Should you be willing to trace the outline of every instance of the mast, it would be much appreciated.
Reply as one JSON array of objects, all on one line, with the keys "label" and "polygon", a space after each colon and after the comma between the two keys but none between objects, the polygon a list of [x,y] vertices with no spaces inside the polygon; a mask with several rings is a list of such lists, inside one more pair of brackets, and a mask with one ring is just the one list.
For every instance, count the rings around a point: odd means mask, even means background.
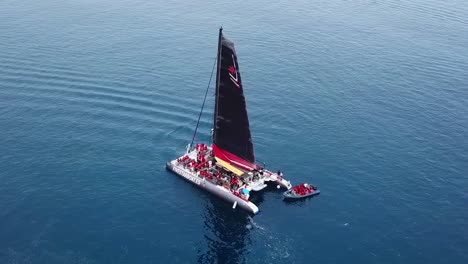
[{"label": "mast", "polygon": [[216,130],[216,122],[218,110],[218,106],[219,86],[220,73],[221,59],[221,52],[222,44],[221,46],[222,38],[222,32],[223,28],[221,27],[220,26],[219,33],[218,42],[217,61],[217,73],[216,78],[215,97],[215,102],[213,118],[213,131],[212,135],[213,143],[215,138]]}]

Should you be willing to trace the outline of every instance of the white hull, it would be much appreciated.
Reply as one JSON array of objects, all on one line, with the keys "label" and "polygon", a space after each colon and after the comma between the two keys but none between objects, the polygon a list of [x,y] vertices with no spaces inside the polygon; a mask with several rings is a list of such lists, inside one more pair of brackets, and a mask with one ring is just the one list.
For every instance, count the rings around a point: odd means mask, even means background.
[{"label": "white hull", "polygon": [[[195,185],[219,197],[233,205],[233,208],[239,207],[251,213],[256,214],[259,212],[259,208],[253,203],[247,199],[234,195],[231,191],[224,187],[211,182],[205,178],[197,175],[195,172],[178,163],[177,159],[166,163],[166,168]],[[276,182],[279,186],[287,189],[291,189],[291,184],[277,175],[276,173],[272,173],[266,170],[263,178],[254,182],[249,183],[245,188],[251,191],[259,191],[266,187],[265,182],[271,181]],[[197,153],[195,150],[187,154],[191,157],[196,157]]]},{"label": "white hull", "polygon": [[208,191],[213,194],[217,196],[234,205],[236,202],[236,207],[238,206],[245,210],[254,214],[256,214],[259,212],[259,208],[253,203],[245,200],[233,194],[225,188],[221,186],[213,184],[209,181],[199,177],[194,173],[188,170],[176,165],[176,161],[171,161],[166,164],[167,169],[171,170],[171,171],[197,186]]}]

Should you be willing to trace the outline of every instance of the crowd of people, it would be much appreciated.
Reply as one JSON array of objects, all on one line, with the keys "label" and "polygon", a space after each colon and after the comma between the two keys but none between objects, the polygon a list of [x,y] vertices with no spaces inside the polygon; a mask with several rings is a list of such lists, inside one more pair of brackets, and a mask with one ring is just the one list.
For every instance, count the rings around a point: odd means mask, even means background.
[{"label": "crowd of people", "polygon": [[196,144],[195,149],[196,147],[196,149],[199,153],[202,152],[206,152],[208,150],[208,146],[206,144],[202,143],[200,144]]},{"label": "crowd of people", "polygon": [[293,189],[294,193],[298,194],[299,195],[305,195],[313,192],[318,188],[312,185],[306,184],[308,183],[304,183],[294,187]]},{"label": "crowd of people", "polygon": [[177,160],[178,163],[183,165],[185,167],[183,168],[188,168],[196,172],[211,167],[212,161],[207,158],[207,153],[208,147],[204,144],[197,144],[196,147],[197,153],[197,157],[196,159],[192,159],[187,155],[185,155]]},{"label": "crowd of people", "polygon": [[200,178],[205,178],[230,190],[237,189],[241,185],[238,178],[228,171],[226,171],[222,168],[215,165],[215,161],[211,156],[207,146],[204,144],[196,144],[195,149],[197,150],[197,154],[196,159],[192,159],[187,154],[177,160],[177,162],[185,168],[190,170],[196,173]]},{"label": "crowd of people", "polygon": [[[197,152],[196,159],[192,159],[187,154],[177,160],[177,162],[185,168],[190,170],[195,173],[200,177],[207,180],[211,181],[212,183],[220,185],[231,191],[233,194],[244,199],[248,199],[248,195],[242,192],[243,187],[247,184],[239,177],[231,172],[226,170],[222,167],[216,166],[215,160],[211,156],[210,150],[208,152],[208,147],[204,144],[196,144],[195,148]],[[263,171],[257,171],[255,174],[257,177],[263,174]]]}]

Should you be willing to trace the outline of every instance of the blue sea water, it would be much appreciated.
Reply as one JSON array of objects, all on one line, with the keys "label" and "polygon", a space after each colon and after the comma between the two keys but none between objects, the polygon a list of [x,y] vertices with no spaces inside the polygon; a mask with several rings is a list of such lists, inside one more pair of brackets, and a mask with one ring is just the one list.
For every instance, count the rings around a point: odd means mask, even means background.
[{"label": "blue sea water", "polygon": [[[0,10],[0,263],[380,263],[468,263],[468,4],[464,1],[406,0],[250,1],[64,0],[21,1],[1,0]],[[295,184],[306,181],[318,185],[323,192],[319,197],[294,203],[283,203],[281,193],[273,189],[254,197],[261,210],[261,214],[251,217],[197,189],[164,169],[165,162],[180,155],[191,138],[216,53],[218,28],[224,26],[226,36],[235,42],[239,58],[257,158],[266,162],[269,169],[282,169]],[[211,92],[198,136],[199,142],[208,141],[212,117],[213,98]]]}]

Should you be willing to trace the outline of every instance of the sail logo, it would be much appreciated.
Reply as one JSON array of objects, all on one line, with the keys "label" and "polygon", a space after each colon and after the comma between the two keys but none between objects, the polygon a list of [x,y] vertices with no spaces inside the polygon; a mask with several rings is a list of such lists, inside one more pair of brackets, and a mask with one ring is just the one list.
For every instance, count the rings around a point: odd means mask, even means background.
[{"label": "sail logo", "polygon": [[233,56],[232,54],[233,66],[229,66],[229,68],[228,68],[230,80],[239,88],[240,88],[238,72],[237,73],[236,63],[234,58],[234,54]]}]

